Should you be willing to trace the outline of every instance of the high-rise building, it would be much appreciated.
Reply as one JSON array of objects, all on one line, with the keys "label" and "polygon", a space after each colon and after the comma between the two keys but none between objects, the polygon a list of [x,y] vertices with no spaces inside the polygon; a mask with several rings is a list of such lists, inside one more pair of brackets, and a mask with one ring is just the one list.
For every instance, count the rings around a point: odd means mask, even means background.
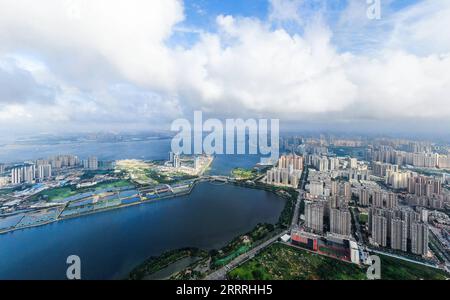
[{"label": "high-rise building", "polygon": [[3,174],[5,171],[5,165],[0,163],[0,174]]},{"label": "high-rise building", "polygon": [[348,161],[348,167],[351,169],[356,169],[358,165],[357,162],[358,162],[356,158],[349,158]]},{"label": "high-rise building", "polygon": [[417,222],[413,222],[411,226],[411,252],[418,255],[423,255],[421,256],[427,255],[428,251],[428,225],[423,223]]},{"label": "high-rise building", "polygon": [[51,178],[52,174],[52,169],[50,164],[44,164],[42,165],[38,165],[37,170],[37,178],[39,181],[43,181],[48,179]]},{"label": "high-rise building", "polygon": [[366,206],[366,207],[370,205],[370,197],[369,190],[365,188],[363,188],[359,190],[359,205],[362,206]]},{"label": "high-rise building", "polygon": [[178,169],[179,168],[181,167],[181,159],[179,154],[175,154],[173,158],[173,167]]},{"label": "high-rise building", "polygon": [[435,194],[439,196],[442,192],[442,183],[440,179],[433,179],[428,177],[422,176],[412,176],[408,178],[407,187],[408,193],[413,194],[417,196],[431,196]]},{"label": "high-rise building", "polygon": [[382,208],[384,206],[383,203],[383,192],[380,190],[374,190],[372,194],[372,205],[377,208]]},{"label": "high-rise building", "polygon": [[386,199],[386,208],[391,209],[397,208],[398,204],[398,198],[396,194],[391,192],[392,193],[388,193]]},{"label": "high-rise building", "polygon": [[351,184],[349,182],[345,182],[341,184],[341,194],[345,199],[346,201],[350,201],[350,200],[352,196],[351,188]]},{"label": "high-rise building", "polygon": [[[79,165],[80,161],[78,157],[73,155],[60,155],[56,156],[50,157],[48,162],[52,167],[54,169],[59,169],[69,167],[74,167]],[[47,164],[48,163],[43,163],[43,164]],[[84,167],[84,163],[83,161],[83,165]]]},{"label": "high-rise building", "polygon": [[321,181],[312,181],[308,184],[307,189],[308,189],[310,194],[314,196],[322,196],[324,192],[324,183]]},{"label": "high-rise building", "polygon": [[201,161],[200,157],[195,157],[194,162],[194,168],[195,170],[199,170],[201,167]]},{"label": "high-rise building", "polygon": [[351,236],[351,215],[348,209],[346,208],[342,208],[344,209],[331,209],[330,214],[330,231],[333,233],[346,236]]},{"label": "high-rise building", "polygon": [[27,166],[17,167],[11,169],[11,183],[13,184],[28,183],[33,183],[35,179],[35,165],[25,165]]},{"label": "high-rise building", "polygon": [[288,169],[292,171],[302,171],[304,167],[304,159],[302,156],[298,156],[298,155],[293,154],[291,155],[285,155],[281,156],[278,162],[278,168],[281,169]]},{"label": "high-rise building", "polygon": [[396,250],[400,250],[406,252],[407,250],[407,223],[399,218],[395,218],[391,220],[391,235],[390,233],[391,248]]},{"label": "high-rise building", "polygon": [[305,225],[309,228],[316,232],[323,232],[324,204],[320,202],[305,201]]},{"label": "high-rise building", "polygon": [[376,244],[383,247],[386,247],[387,243],[387,219],[385,216],[377,215],[373,215],[372,218],[372,242]]},{"label": "high-rise building", "polygon": [[337,181],[333,180],[331,182],[331,187],[330,191],[331,196],[337,196],[339,193],[339,185]]},{"label": "high-rise building", "polygon": [[331,171],[340,169],[339,168],[339,159],[335,157],[330,157],[329,160],[329,170]]},{"label": "high-rise building", "polygon": [[413,223],[419,221],[420,221],[420,216],[418,213],[411,209],[403,209],[400,211],[401,217],[401,219],[406,222],[407,226],[407,235],[408,239],[411,239],[411,228]]},{"label": "high-rise building", "polygon": [[331,209],[336,209],[341,207],[342,202],[340,197],[338,196],[330,196],[328,201],[330,210]]},{"label": "high-rise building", "polygon": [[274,168],[268,171],[267,170],[266,179],[266,183],[269,184],[288,186],[292,187],[297,188],[299,183],[299,172],[293,170],[293,166],[291,164],[290,169],[286,168]]},{"label": "high-rise building", "polygon": [[14,168],[12,169],[11,170],[11,183],[14,184],[18,184],[22,183],[22,177],[23,179],[22,172],[21,168]]},{"label": "high-rise building", "polygon": [[86,160],[83,161],[83,167],[86,169],[93,170],[97,170],[99,166],[98,160],[97,157],[91,156],[93,157],[90,157]]}]

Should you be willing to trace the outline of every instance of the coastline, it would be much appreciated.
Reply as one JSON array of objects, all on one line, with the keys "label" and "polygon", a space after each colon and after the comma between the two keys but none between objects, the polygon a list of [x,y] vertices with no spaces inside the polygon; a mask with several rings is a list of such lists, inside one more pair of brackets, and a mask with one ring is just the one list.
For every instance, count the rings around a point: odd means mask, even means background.
[{"label": "coastline", "polygon": [[[126,204],[121,204],[117,206],[107,208],[103,208],[79,214],[69,216],[61,217],[60,216],[65,209],[67,207],[68,203],[65,204],[63,209],[59,213],[56,219],[36,224],[25,226],[18,228],[11,228],[0,230],[0,236],[9,233],[17,231],[24,230],[32,228],[39,227],[66,220],[82,217],[99,213],[109,212],[109,211],[126,208],[138,205],[146,204],[155,202],[179,197],[183,196],[190,195],[198,182],[201,182],[203,174],[209,169],[214,160],[215,159],[210,159],[209,161],[203,168],[196,179],[189,185],[189,190],[178,193],[173,193],[173,195],[164,196],[149,200],[150,199],[143,200],[140,195],[141,200],[138,202]],[[17,224],[21,222],[19,220]]]},{"label": "coastline", "polygon": [[[63,217],[58,217],[57,219],[37,224],[22,227],[3,230],[0,231],[0,236],[6,234],[11,233],[17,231],[24,230],[32,228],[40,227],[66,220],[78,218],[95,214],[103,213],[115,210],[141,205],[153,203],[158,201],[162,201],[184,196],[190,195],[198,183],[205,182],[203,178],[198,178],[192,183],[187,191],[172,195],[161,197],[157,199],[148,200],[140,201],[135,203],[125,204],[113,207],[100,209],[94,211],[86,212],[81,214]],[[271,192],[281,197],[275,190],[269,188],[256,185],[251,185],[244,182],[238,182],[231,179],[223,184],[228,184],[251,189],[264,190],[268,192]],[[59,215],[65,210],[63,209]],[[215,180],[208,180],[209,182]]]}]

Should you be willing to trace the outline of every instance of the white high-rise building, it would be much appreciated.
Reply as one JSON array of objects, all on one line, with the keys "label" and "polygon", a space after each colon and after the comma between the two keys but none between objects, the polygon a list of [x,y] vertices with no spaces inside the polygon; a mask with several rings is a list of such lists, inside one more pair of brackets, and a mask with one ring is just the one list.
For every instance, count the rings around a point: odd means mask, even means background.
[{"label": "white high-rise building", "polygon": [[93,157],[89,157],[88,159],[83,161],[83,167],[86,169],[93,170],[97,170],[99,166],[97,157],[91,156]]},{"label": "white high-rise building", "polygon": [[179,168],[181,167],[181,163],[180,156],[177,154],[175,154],[173,160],[173,167],[175,168]]},{"label": "white high-rise building", "polygon": [[348,161],[348,168],[352,169],[356,169],[358,165],[358,162],[356,158],[349,158]]},{"label": "white high-rise building", "polygon": [[11,172],[11,183],[13,184],[28,183],[33,183],[35,178],[35,165],[25,165],[27,166],[17,167],[12,169]]},{"label": "white high-rise building", "polygon": [[47,165],[39,165],[37,168],[37,178],[41,181],[51,178],[52,174],[52,169],[50,164],[45,164]]}]

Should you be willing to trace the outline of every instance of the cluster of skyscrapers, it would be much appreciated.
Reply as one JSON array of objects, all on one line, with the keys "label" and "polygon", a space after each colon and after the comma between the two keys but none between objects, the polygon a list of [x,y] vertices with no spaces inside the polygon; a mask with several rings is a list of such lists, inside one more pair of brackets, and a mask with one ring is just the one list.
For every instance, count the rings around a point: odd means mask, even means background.
[{"label": "cluster of skyscrapers", "polygon": [[393,209],[371,208],[369,212],[369,220],[368,224],[371,235],[371,242],[376,245],[406,252],[409,251],[415,254],[424,256],[428,254],[428,236],[429,234],[427,222],[427,211],[416,212],[410,208]]},{"label": "cluster of skyscrapers", "polygon": [[372,152],[372,160],[387,163],[398,165],[400,166],[405,165],[410,165],[415,167],[432,168],[440,168],[445,169],[450,168],[450,156],[431,152],[431,149],[428,147],[420,147],[416,145],[411,150],[417,151],[418,150],[424,150],[420,152],[409,152],[396,150],[390,146],[381,146],[377,149]]},{"label": "cluster of skyscrapers", "polygon": [[[346,204],[340,204],[339,206],[333,205],[331,201],[328,203],[325,201],[320,201],[317,200],[313,201],[305,201],[305,226],[309,229],[316,233],[324,233],[325,229],[325,225],[327,225],[331,233],[350,237],[352,233],[351,230],[351,214]],[[329,220],[329,224],[325,224],[325,217]]]},{"label": "cluster of skyscrapers", "polygon": [[298,187],[299,182],[304,166],[304,161],[302,156],[292,155],[282,155],[279,160],[277,167],[267,171],[266,178],[266,183],[271,185],[275,185],[290,186],[296,188]]},{"label": "cluster of skyscrapers", "polygon": [[91,170],[97,170],[99,167],[99,163],[97,157],[90,157],[87,159],[80,162],[79,158],[77,156],[69,155],[59,155],[51,157],[48,159],[40,159],[33,162],[26,163],[20,166],[12,167],[11,172],[10,183],[14,185],[18,184],[27,183],[29,184],[37,182],[42,182],[51,179],[55,170],[58,170],[66,168],[79,167],[81,166],[86,169]]},{"label": "cluster of skyscrapers", "polygon": [[52,175],[52,166],[49,164],[41,164],[39,165],[35,164],[27,165],[11,169],[11,183],[13,184],[28,183],[32,183],[36,181],[43,182],[41,181],[48,180]]}]

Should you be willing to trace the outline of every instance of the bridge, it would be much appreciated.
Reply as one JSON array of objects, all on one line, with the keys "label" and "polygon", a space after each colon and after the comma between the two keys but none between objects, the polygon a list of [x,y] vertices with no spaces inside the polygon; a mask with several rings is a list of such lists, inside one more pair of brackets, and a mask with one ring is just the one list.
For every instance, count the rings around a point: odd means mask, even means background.
[{"label": "bridge", "polygon": [[204,182],[213,182],[228,183],[234,181],[234,179],[230,177],[226,176],[219,176],[216,175],[212,176],[203,176],[199,178],[199,181]]}]

